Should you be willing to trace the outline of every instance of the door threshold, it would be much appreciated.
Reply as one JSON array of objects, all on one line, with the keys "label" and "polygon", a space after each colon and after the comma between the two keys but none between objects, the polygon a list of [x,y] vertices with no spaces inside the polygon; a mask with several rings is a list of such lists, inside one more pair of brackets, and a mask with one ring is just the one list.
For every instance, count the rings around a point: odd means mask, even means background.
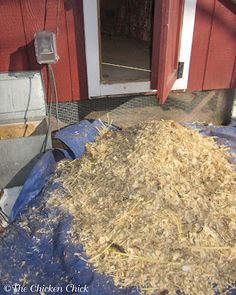
[{"label": "door threshold", "polygon": [[125,83],[105,84],[100,84],[100,92],[98,96],[117,95],[121,94],[121,95],[125,94],[144,93],[148,92],[151,93],[156,93],[156,90],[152,90],[150,87],[150,81],[145,81],[143,82],[133,82]]},{"label": "door threshold", "polygon": [[88,98],[91,100],[101,99],[108,98],[114,99],[118,98],[122,98],[127,97],[127,98],[148,96],[155,95],[157,95],[158,91],[156,90],[155,90],[151,92],[142,92],[127,94],[121,94],[107,95],[95,96]]},{"label": "door threshold", "polygon": [[101,85],[105,85],[118,84],[123,84],[134,83],[147,82],[147,83],[149,82],[150,84],[150,80],[143,79],[131,80],[108,80],[104,79],[101,81]]}]

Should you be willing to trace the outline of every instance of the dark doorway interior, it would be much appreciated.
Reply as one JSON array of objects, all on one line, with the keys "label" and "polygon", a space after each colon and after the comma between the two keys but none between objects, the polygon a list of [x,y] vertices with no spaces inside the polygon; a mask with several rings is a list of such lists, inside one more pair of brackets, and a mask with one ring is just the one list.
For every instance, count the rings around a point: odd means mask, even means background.
[{"label": "dark doorway interior", "polygon": [[154,8],[154,0],[100,0],[100,25],[101,37],[100,41],[101,49],[101,79],[103,83],[117,83],[133,81],[146,81],[150,80],[151,68],[152,31]]}]

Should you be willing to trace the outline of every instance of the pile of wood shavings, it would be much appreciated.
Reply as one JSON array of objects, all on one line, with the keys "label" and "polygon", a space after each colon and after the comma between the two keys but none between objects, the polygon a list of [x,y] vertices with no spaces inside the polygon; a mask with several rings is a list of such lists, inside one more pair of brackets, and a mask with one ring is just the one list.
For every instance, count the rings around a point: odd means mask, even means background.
[{"label": "pile of wood shavings", "polygon": [[58,169],[67,195],[63,202],[55,195],[51,201],[54,205],[59,204],[74,216],[74,222],[70,233],[79,232],[80,240],[74,239],[74,243],[82,243],[90,263],[100,272],[112,276],[116,285],[123,287],[138,285],[144,294],[166,294],[166,290],[173,295],[177,289],[188,294],[213,294],[212,284],[217,283],[217,287],[223,294],[225,285],[235,282],[236,276],[236,173],[228,161],[226,150],[217,146],[212,138],[205,138],[196,131],[188,129],[172,121],[152,121],[117,132],[103,132],[96,142],[87,145],[87,152],[83,157],[70,162],[62,162]]}]

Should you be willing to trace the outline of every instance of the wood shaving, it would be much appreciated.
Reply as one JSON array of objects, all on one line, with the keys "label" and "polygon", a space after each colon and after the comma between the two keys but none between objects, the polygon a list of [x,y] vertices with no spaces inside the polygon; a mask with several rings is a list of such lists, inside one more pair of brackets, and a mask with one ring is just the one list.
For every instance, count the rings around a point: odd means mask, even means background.
[{"label": "wood shaving", "polygon": [[[166,294],[175,294],[176,290],[190,294],[202,295],[213,294],[213,286],[224,294],[226,285],[235,282],[236,275],[236,172],[228,161],[228,154],[225,148],[219,147],[212,138],[205,138],[196,131],[188,129],[173,121],[151,121],[116,132],[102,132],[95,142],[87,145],[87,152],[84,156],[73,161],[65,161],[59,164],[58,171],[67,196],[62,199],[55,194],[50,202],[69,211],[74,216],[71,231],[74,243],[82,243],[89,262],[99,272],[112,276],[115,284],[121,287],[138,286],[143,294]],[[72,233],[79,233],[79,239]]]}]

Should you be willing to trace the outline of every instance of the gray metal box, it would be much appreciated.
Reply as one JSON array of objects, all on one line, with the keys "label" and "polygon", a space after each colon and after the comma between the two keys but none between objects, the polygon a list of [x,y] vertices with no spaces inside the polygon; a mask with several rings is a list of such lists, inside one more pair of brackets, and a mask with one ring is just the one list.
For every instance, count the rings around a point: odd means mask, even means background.
[{"label": "gray metal box", "polygon": [[13,73],[1,73],[0,76],[0,188],[11,187],[22,185],[30,172],[35,163],[41,155],[44,149],[46,143],[46,149],[51,148],[51,134],[49,133],[47,138],[48,127],[46,115],[46,106],[42,78],[40,72],[15,72]]}]

